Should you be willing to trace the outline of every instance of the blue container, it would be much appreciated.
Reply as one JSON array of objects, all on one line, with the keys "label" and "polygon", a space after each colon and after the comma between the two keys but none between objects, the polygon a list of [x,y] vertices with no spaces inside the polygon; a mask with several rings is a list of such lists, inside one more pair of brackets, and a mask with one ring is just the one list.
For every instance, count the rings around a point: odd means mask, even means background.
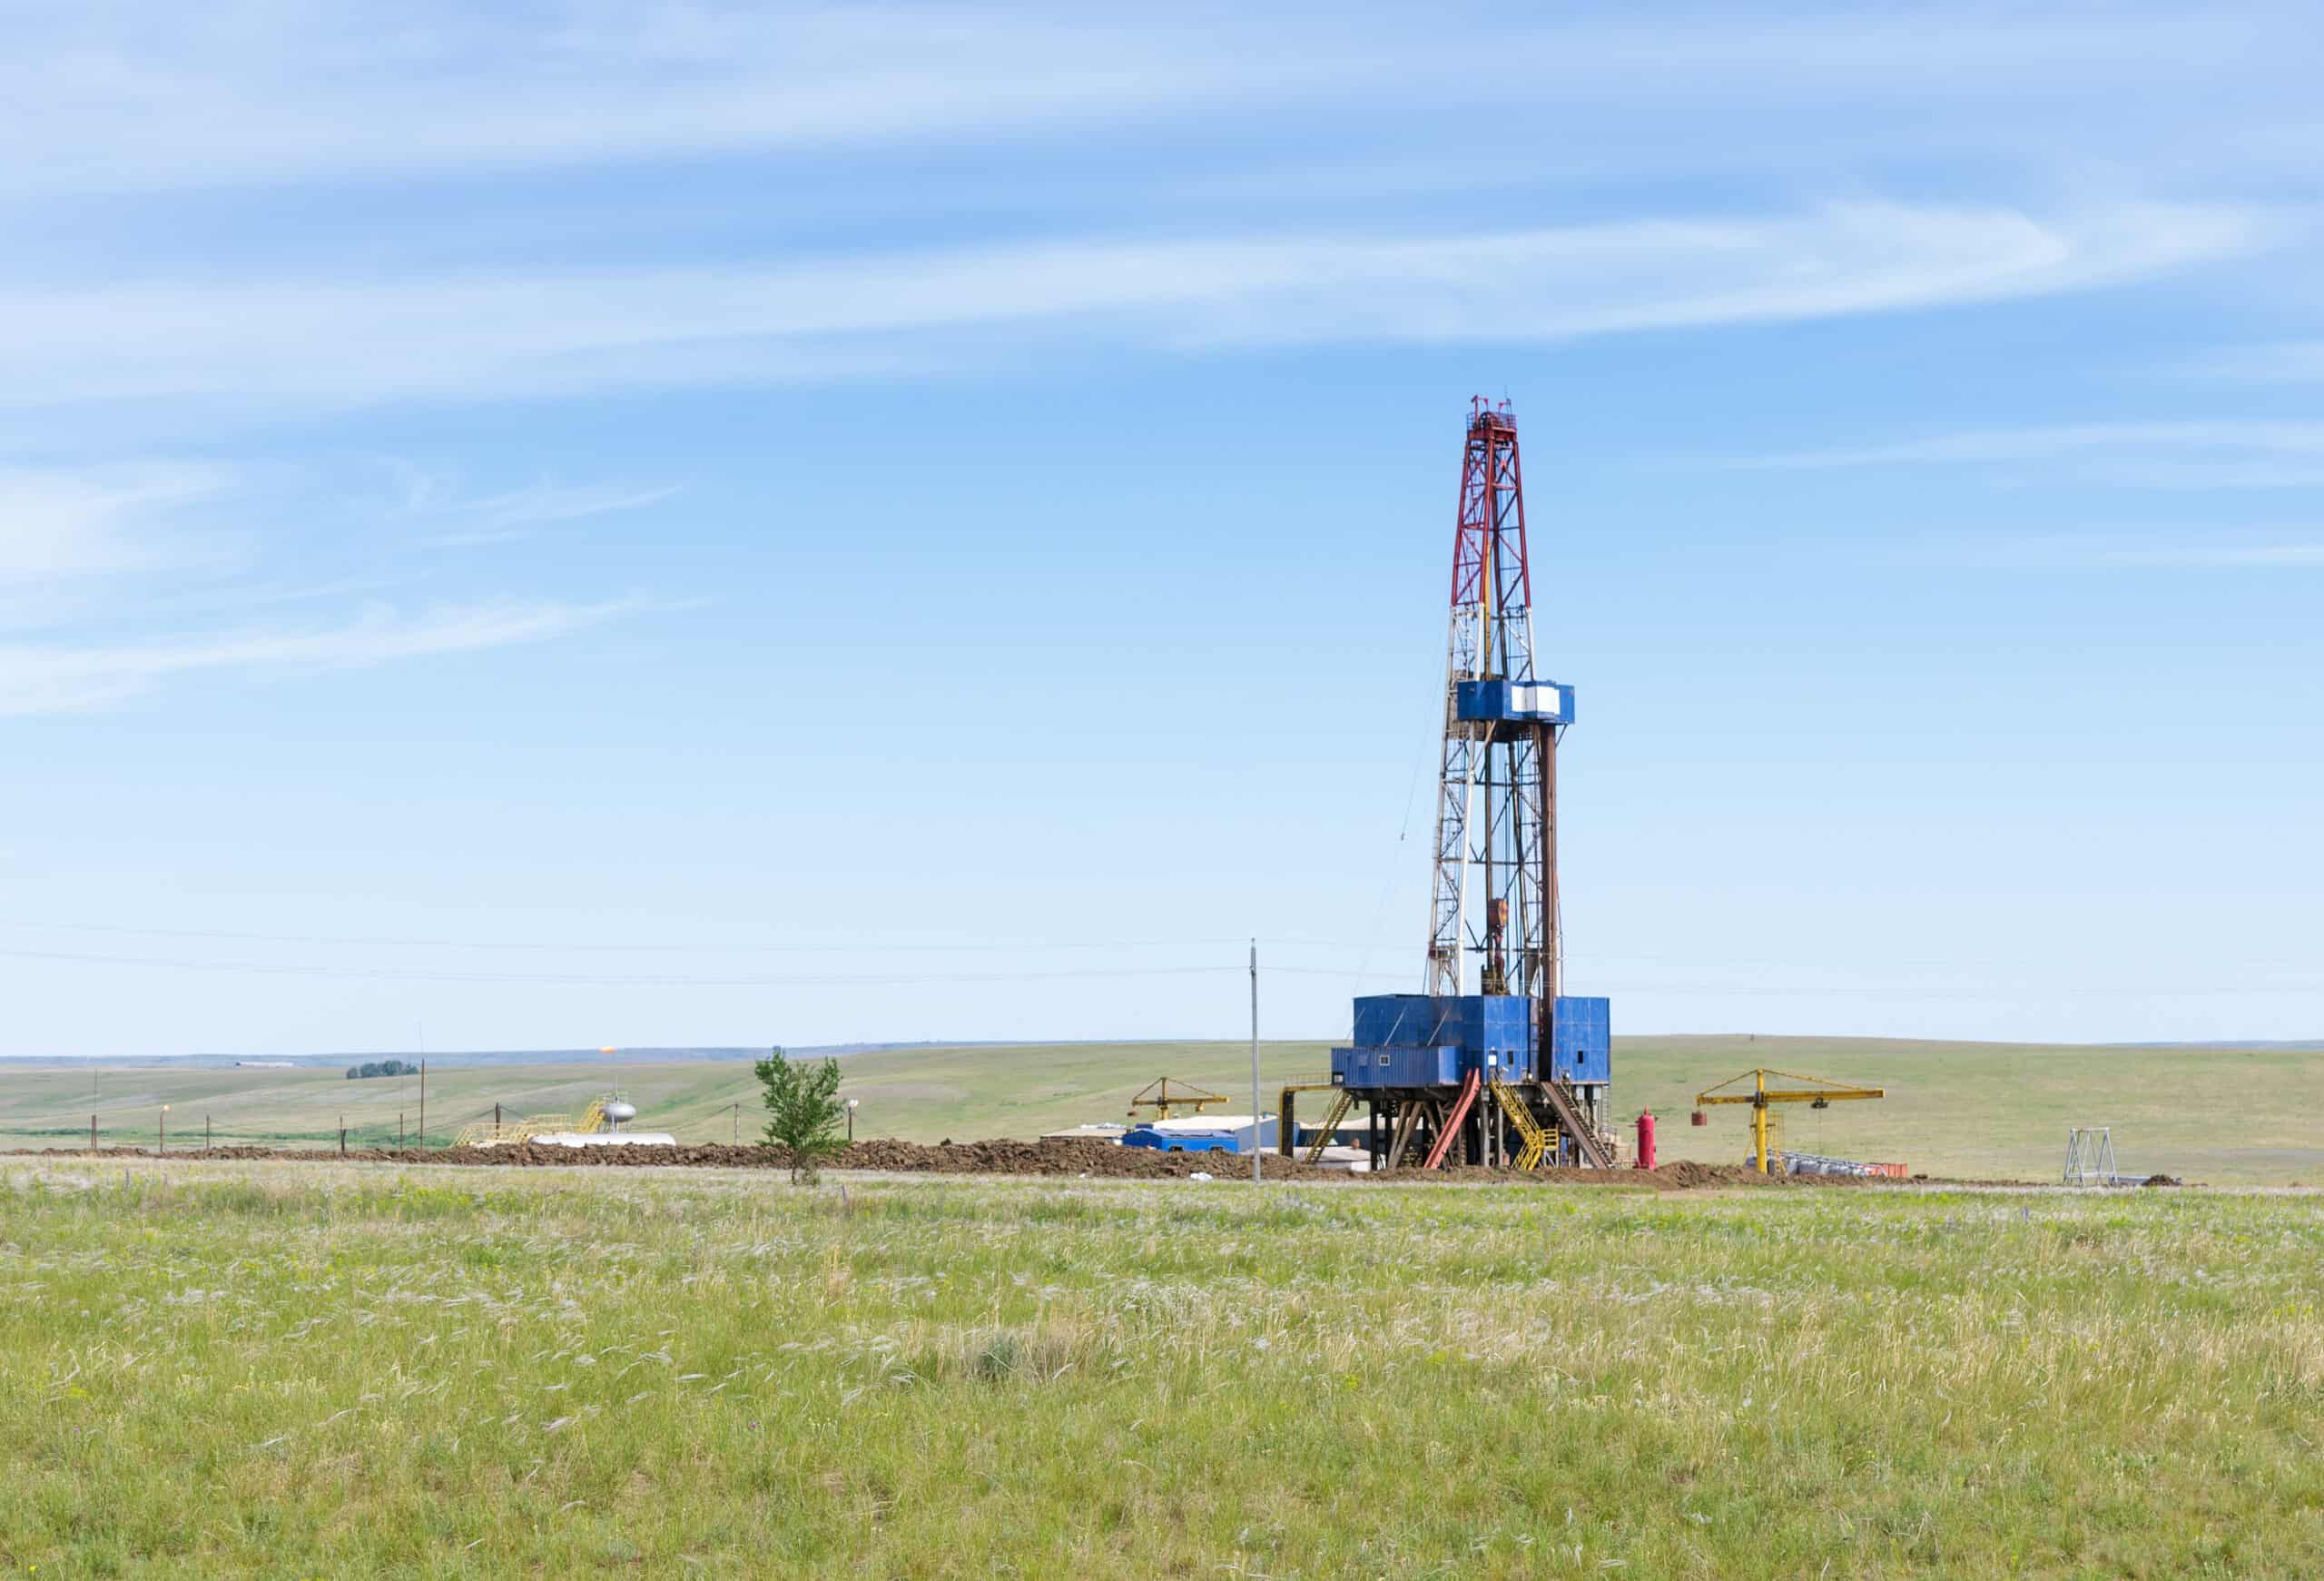
[{"label": "blue container", "polygon": [[1462,1024],[1463,1068],[1510,1079],[1529,1072],[1531,1066],[1532,1035],[1535,1001],[1530,996],[1504,995],[1462,996]]},{"label": "blue container", "polygon": [[1333,1051],[1333,1079],[1340,1085],[1368,1088],[1457,1086],[1471,1072],[1505,1080],[1520,1079],[1532,1071],[1533,999],[1527,996],[1395,994],[1359,997],[1354,1003],[1353,1047]]},{"label": "blue container", "polygon": [[1455,712],[1458,718],[1470,721],[1513,721],[1564,725],[1574,721],[1575,694],[1573,687],[1548,681],[1517,681],[1497,678],[1455,682]]},{"label": "blue container", "polygon": [[1560,996],[1552,1006],[1550,1061],[1545,1073],[1579,1084],[1603,1083],[1610,1082],[1610,1000],[1604,997]]},{"label": "blue container", "polygon": [[1227,1132],[1204,1133],[1162,1133],[1148,1127],[1139,1127],[1125,1131],[1120,1145],[1167,1151],[1196,1152],[1239,1151],[1236,1137]]},{"label": "blue container", "polygon": [[1454,1044],[1433,1047],[1409,1047],[1339,1048],[1332,1051],[1332,1078],[1334,1083],[1350,1089],[1459,1086],[1462,1075],[1462,1050]]},{"label": "blue container", "polygon": [[1354,1003],[1353,1043],[1359,1048],[1406,1046],[1431,1046],[1458,1040],[1462,999],[1408,993],[1357,997]]}]

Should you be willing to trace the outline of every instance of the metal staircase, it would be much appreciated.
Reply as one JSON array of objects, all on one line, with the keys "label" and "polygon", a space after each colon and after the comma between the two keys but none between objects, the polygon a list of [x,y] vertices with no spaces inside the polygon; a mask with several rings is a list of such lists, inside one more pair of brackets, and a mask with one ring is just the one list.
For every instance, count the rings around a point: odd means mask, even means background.
[{"label": "metal staircase", "polygon": [[1343,1089],[1338,1093],[1337,1098],[1304,1156],[1305,1162],[1312,1164],[1320,1162],[1323,1154],[1338,1127],[1356,1101],[1354,1094]]},{"label": "metal staircase", "polygon": [[1519,1092],[1496,1078],[1492,1084],[1492,1094],[1502,1111],[1510,1116],[1524,1143],[1513,1163],[1517,1170],[1529,1171],[1539,1167],[1549,1148],[1551,1134],[1541,1127],[1531,1113],[1530,1106]]},{"label": "metal staircase", "polygon": [[1553,1079],[1540,1082],[1540,1088],[1556,1118],[1559,1131],[1565,1136],[1572,1139],[1583,1164],[1589,1167],[1612,1170],[1615,1162],[1604,1142],[1588,1123],[1580,1106],[1565,1082]]}]

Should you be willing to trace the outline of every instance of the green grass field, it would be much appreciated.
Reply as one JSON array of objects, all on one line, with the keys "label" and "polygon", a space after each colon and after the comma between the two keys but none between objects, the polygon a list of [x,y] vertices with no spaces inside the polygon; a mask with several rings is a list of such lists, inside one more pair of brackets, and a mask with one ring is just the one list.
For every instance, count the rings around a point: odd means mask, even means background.
[{"label": "green grass field", "polygon": [[[1974,1044],[1841,1039],[1669,1037],[1617,1040],[1615,1104],[1625,1119],[1647,1105],[1659,1114],[1665,1157],[1739,1161],[1745,1149],[1743,1111],[1713,1109],[1708,1129],[1687,1125],[1693,1093],[1755,1064],[1887,1087],[1887,1100],[1787,1112],[1791,1144],[1804,1151],[1905,1162],[1924,1172],[1974,1177],[2055,1178],[2070,1125],[2112,1124],[2122,1169],[2224,1183],[2324,1182],[2324,1052]],[[164,1102],[175,1140],[199,1139],[207,1115],[220,1141],[330,1143],[343,1118],[359,1143],[393,1141],[401,1124],[417,1135],[418,1082],[405,1078],[348,1082],[336,1072],[143,1067],[0,1068],[0,1147],[84,1146],[93,1106],[105,1141],[153,1146]],[[842,1060],[862,1133],[929,1141],[1032,1135],[1087,1120],[1120,1119],[1130,1094],[1163,1072],[1228,1092],[1237,1111],[1248,1109],[1248,1049],[1230,1042],[918,1049],[852,1055]],[[756,1092],[746,1063],[621,1064],[618,1079],[643,1111],[641,1124],[701,1141],[750,1136]],[[442,1068],[429,1072],[428,1123],[435,1140],[504,1104],[509,1113],[578,1110],[608,1085],[611,1064]],[[1324,1043],[1264,1044],[1265,1105],[1285,1081],[1320,1079],[1327,1062]]]},{"label": "green grass field", "polygon": [[650,1575],[975,1576],[2300,1577],[2324,1571],[2324,1220],[2310,1196],[1822,1189],[1667,1196],[1633,1189],[848,1180],[805,1191],[755,1172],[522,1171],[13,1158],[0,1165],[0,1573],[61,1576]]}]

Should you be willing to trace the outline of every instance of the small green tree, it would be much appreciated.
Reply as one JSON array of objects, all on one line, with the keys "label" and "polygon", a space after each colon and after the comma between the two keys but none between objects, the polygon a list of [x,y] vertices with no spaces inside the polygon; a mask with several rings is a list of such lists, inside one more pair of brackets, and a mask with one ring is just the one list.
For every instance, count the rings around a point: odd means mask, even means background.
[{"label": "small green tree", "polygon": [[836,1095],[841,1081],[841,1069],[833,1058],[810,1063],[793,1063],[779,1046],[753,1066],[770,1118],[763,1134],[765,1144],[785,1150],[793,1183],[812,1183],[818,1178],[819,1161],[840,1151],[844,1112]]}]

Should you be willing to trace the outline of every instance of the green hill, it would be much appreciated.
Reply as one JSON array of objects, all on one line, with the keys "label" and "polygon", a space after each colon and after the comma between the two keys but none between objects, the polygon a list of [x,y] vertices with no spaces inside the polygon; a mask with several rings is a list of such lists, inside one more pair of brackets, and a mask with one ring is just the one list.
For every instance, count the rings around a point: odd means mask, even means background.
[{"label": "green hill", "polygon": [[[1687,1124],[1694,1092],[1757,1065],[1886,1087],[1887,1099],[1787,1112],[1793,1147],[1853,1158],[1891,1160],[1933,1173],[2049,1179],[2056,1174],[2070,1125],[2112,1124],[2121,1169],[2228,1183],[2324,1182],[2324,1049],[2029,1045],[1742,1035],[1617,1039],[1615,1105],[1625,1121],[1645,1106],[1658,1113],[1665,1158],[1740,1159],[1746,1111],[1715,1108],[1705,1129]],[[153,1146],[163,1103],[173,1142],[199,1141],[206,1117],[218,1141],[329,1144],[343,1122],[359,1144],[419,1134],[419,1082],[414,1077],[347,1081],[339,1071],[179,1067],[158,1062],[133,1066],[0,1066],[0,1148],[84,1146],[94,1109],[103,1142]],[[1162,1073],[1226,1093],[1236,1112],[1248,1109],[1247,1044],[1182,1042],[911,1048],[847,1055],[845,1094],[859,1100],[859,1133],[929,1141],[1032,1134],[1085,1121],[1119,1119],[1132,1092]],[[578,1111],[616,1078],[647,1127],[704,1141],[752,1134],[757,1092],[747,1063],[692,1061],[614,1064],[606,1061],[430,1068],[427,1130],[438,1141],[501,1104],[507,1114]],[[1265,1107],[1285,1082],[1322,1080],[1327,1044],[1272,1042],[1262,1046]]]}]

